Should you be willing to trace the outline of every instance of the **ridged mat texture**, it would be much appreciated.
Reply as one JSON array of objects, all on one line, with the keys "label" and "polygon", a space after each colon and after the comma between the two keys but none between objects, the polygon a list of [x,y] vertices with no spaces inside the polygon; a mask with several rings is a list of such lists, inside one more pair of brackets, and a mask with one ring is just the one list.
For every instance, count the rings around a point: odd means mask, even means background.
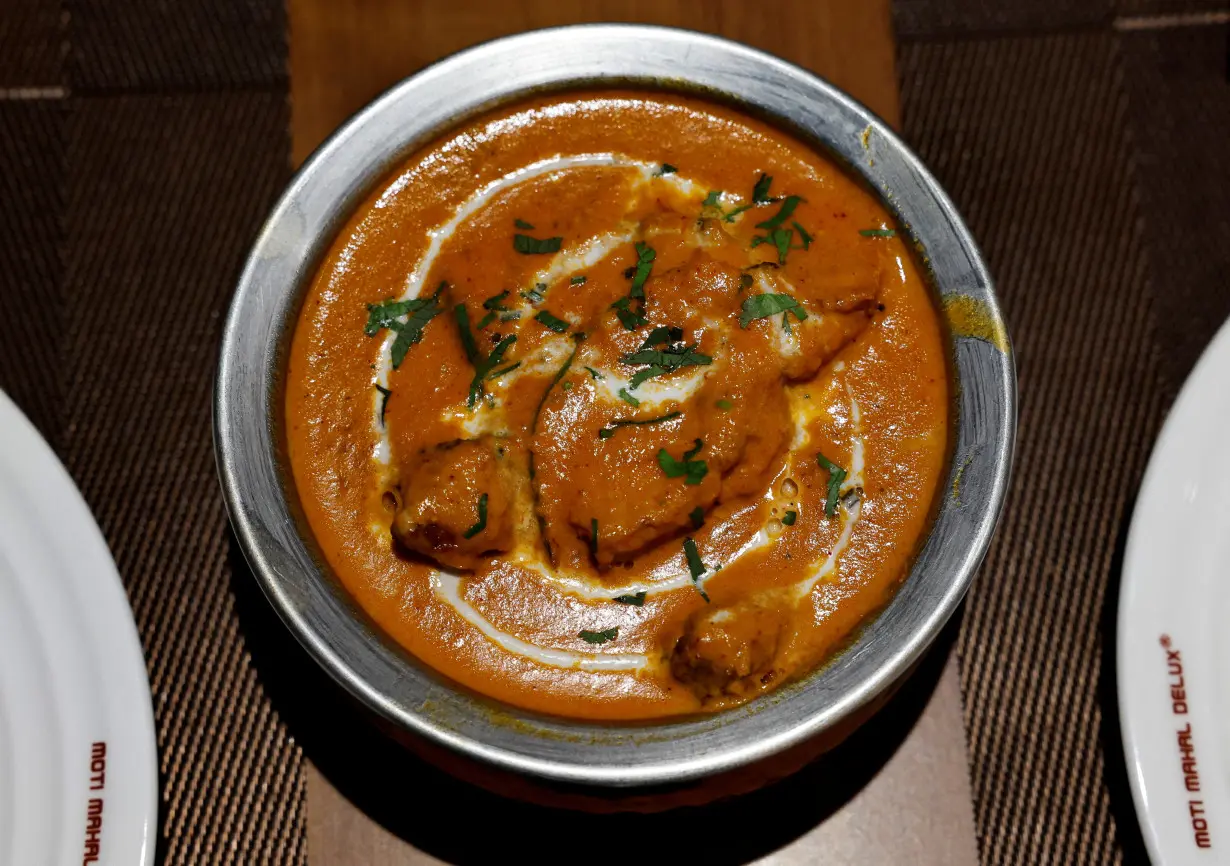
[{"label": "ridged mat texture", "polygon": [[[999,534],[967,605],[959,646],[979,846],[986,864],[1143,862],[1124,780],[1114,708],[1112,634],[1119,551],[1151,442],[1181,381],[1230,308],[1230,94],[1224,3],[1211,0],[1032,1],[899,0],[897,7],[905,133],[952,194],[987,253],[1010,322],[1020,375],[1020,432],[1012,492]],[[208,400],[222,316],[246,249],[287,177],[286,27],[280,4],[266,1],[82,3],[0,0],[0,385],[25,409],[66,463],[102,526],[129,592],[147,655],[157,724],[162,796],[160,860],[175,864],[299,864],[305,861],[302,755],[267,697],[243,627],[229,559],[233,554],[213,469]],[[1190,26],[1122,29],[1115,16],[1198,14]]]}]

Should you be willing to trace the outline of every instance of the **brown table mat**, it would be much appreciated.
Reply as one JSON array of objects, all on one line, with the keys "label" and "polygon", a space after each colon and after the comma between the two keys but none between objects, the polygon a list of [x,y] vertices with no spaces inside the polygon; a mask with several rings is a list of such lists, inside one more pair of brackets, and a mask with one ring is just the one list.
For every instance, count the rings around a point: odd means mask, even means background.
[{"label": "brown table mat", "polygon": [[[1012,326],[1021,378],[1021,433],[1012,494],[999,537],[970,599],[959,648],[981,860],[989,864],[1142,862],[1122,775],[1110,654],[1118,556],[1135,489],[1153,437],[1181,379],[1230,308],[1230,179],[1227,3],[1216,0],[1120,0],[1091,15],[1084,4],[1055,1],[898,0],[904,130],[952,193],[987,252]],[[232,585],[231,547],[213,473],[207,402],[220,321],[245,249],[288,174],[285,20],[279,4],[267,2],[89,4],[4,0],[0,20],[0,385],[26,410],[66,462],[98,518],[126,581],[147,653],[158,729],[163,807],[160,852],[167,863],[302,863],[305,856],[302,757],[261,684],[260,632],[277,627],[247,586]]]}]

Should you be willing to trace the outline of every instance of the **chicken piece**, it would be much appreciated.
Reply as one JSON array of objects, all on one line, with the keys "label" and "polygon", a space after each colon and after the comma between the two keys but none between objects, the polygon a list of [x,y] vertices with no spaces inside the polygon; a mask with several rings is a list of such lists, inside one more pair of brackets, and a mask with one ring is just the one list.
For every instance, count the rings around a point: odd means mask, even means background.
[{"label": "chicken piece", "polygon": [[732,606],[703,610],[689,619],[671,654],[670,667],[675,679],[688,686],[705,702],[728,697],[744,697],[764,688],[776,678],[774,663],[788,623],[789,614],[784,608],[763,606],[753,601],[742,601]]},{"label": "chicken piece", "polygon": [[475,569],[487,555],[509,551],[513,545],[515,526],[510,479],[497,443],[490,436],[475,440],[465,440],[443,444],[420,452],[413,467],[403,473],[396,498],[397,508],[392,525],[392,536],[401,547],[448,567],[466,570]]}]

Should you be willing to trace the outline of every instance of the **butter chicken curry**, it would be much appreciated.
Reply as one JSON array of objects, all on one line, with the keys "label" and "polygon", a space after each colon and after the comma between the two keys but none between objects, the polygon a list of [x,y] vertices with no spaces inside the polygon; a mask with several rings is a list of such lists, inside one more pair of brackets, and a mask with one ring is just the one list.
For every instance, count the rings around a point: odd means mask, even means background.
[{"label": "butter chicken curry", "polygon": [[888,598],[907,573],[947,455],[948,381],[937,315],[905,244],[877,199],[802,142],[735,111],[688,97],[645,92],[593,92],[547,97],[484,117],[414,154],[363,204],[334,244],[307,295],[290,352],[286,409],[290,463],[308,521],[331,568],[371,617],[416,657],[476,691],[532,710],[592,720],[650,718],[733,706],[814,669]]}]

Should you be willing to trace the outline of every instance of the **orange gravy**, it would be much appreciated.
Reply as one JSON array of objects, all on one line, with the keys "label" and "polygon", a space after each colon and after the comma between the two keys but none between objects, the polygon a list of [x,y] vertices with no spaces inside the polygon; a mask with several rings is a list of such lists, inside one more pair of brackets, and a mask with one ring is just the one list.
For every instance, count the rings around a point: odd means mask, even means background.
[{"label": "orange gravy", "polygon": [[489,114],[441,138],[406,160],[360,208],[339,235],[309,289],[290,350],[286,404],[290,462],[306,516],[330,567],[373,619],[416,657],[469,688],[532,710],[578,718],[641,719],[733,706],[814,669],[891,596],[920,541],[947,453],[948,380],[937,314],[904,242],[882,204],[830,162],[790,136],[732,110],[689,97],[622,91],[560,94]]}]

